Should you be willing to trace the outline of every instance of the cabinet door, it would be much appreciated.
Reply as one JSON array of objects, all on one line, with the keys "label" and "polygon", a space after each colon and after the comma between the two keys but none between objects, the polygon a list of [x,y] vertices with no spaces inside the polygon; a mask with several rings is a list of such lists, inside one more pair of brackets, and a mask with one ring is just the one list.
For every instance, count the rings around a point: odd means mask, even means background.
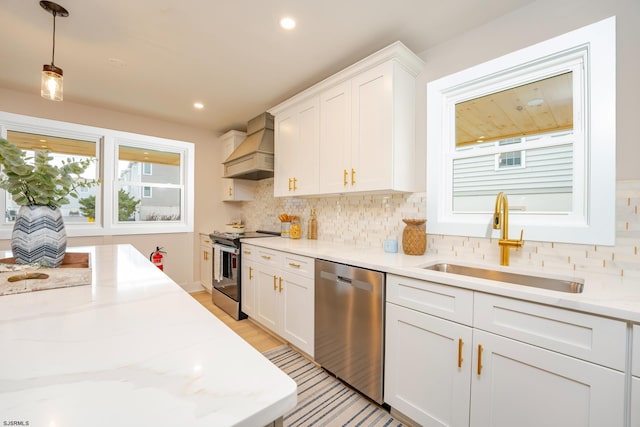
[{"label": "cabinet door", "polygon": [[640,325],[634,325],[633,328],[632,347],[632,351],[631,355],[632,359],[632,378],[630,403],[631,413],[631,421],[630,423],[631,427],[640,427]]},{"label": "cabinet door", "polygon": [[632,377],[631,392],[630,406],[631,410],[630,425],[632,427],[640,427],[640,377]]},{"label": "cabinet door", "polygon": [[280,287],[281,306],[283,315],[280,333],[282,337],[312,357],[314,356],[314,279],[294,274],[286,273],[280,279]]},{"label": "cabinet door", "polygon": [[352,122],[350,182],[352,191],[366,191],[393,188],[392,173],[394,163],[392,124],[394,119],[393,102],[393,63],[389,61],[359,75],[352,80]]},{"label": "cabinet door", "polygon": [[245,260],[243,256],[242,262],[241,275],[241,311],[251,317],[255,317],[255,302],[256,284],[257,280],[256,275],[256,270],[254,262],[250,260]]},{"label": "cabinet door", "polygon": [[213,270],[213,253],[210,239],[205,235],[200,235],[200,253],[199,255],[200,277],[201,284],[207,291],[212,292]]},{"label": "cabinet door", "polygon": [[[624,373],[476,329],[474,333],[474,343],[470,426],[517,427],[555,426],[572,427],[597,426],[622,426],[624,419],[625,378]],[[479,362],[482,369],[478,373]],[[482,346],[482,351],[477,350]]]},{"label": "cabinet door", "polygon": [[301,105],[298,112],[299,126],[299,141],[293,148],[293,161],[290,166],[293,178],[293,195],[304,195],[317,194],[319,179],[318,172],[319,164],[318,160],[319,140],[319,102],[318,97],[313,97],[312,99]]},{"label": "cabinet door", "polygon": [[318,96],[312,98],[278,114],[275,119],[275,150],[276,154],[275,159],[274,190],[274,196],[290,196],[316,194],[318,190],[318,173],[319,113]]},{"label": "cabinet door", "polygon": [[632,375],[640,377],[640,325],[633,325],[632,348]]},{"label": "cabinet door", "polygon": [[271,266],[256,263],[255,278],[255,296],[254,319],[256,320],[272,331],[277,332],[280,321],[279,295],[278,288],[279,270]]},{"label": "cabinet door", "polygon": [[320,138],[319,161],[319,187],[320,193],[335,193],[349,191],[351,186],[351,89],[350,80],[323,92],[320,97]]},{"label": "cabinet door", "polygon": [[385,402],[412,419],[425,426],[469,426],[469,401],[471,373],[472,328],[390,303],[386,303],[386,323]]}]

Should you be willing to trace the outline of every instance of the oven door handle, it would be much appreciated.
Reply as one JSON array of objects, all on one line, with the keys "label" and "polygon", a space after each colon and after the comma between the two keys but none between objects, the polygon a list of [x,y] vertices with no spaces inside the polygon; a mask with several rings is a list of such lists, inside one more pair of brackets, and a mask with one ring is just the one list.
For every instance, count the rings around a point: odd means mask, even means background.
[{"label": "oven door handle", "polygon": [[219,244],[213,244],[213,247],[214,251],[218,250],[221,252],[226,252],[231,253],[237,255],[239,254],[239,248],[237,248],[225,245]]}]

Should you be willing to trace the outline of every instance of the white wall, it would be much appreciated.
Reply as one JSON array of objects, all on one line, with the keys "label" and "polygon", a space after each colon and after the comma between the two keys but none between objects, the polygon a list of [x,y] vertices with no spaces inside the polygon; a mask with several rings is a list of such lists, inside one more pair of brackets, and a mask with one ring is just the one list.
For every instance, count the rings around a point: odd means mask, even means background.
[{"label": "white wall", "polygon": [[[175,282],[187,288],[193,286],[194,282],[199,281],[199,241],[198,232],[210,232],[214,229],[219,229],[232,217],[237,216],[238,205],[220,202],[222,184],[220,179],[221,147],[216,134],[210,131],[129,114],[74,103],[66,100],[60,104],[42,99],[38,93],[32,94],[0,89],[0,111],[118,130],[191,142],[195,144],[195,220],[194,233],[111,236],[105,236],[78,238],[69,238],[68,246],[109,244],[114,243],[129,243],[147,256],[154,250],[156,245],[163,246],[167,252],[165,260],[165,271]],[[0,240],[0,249],[10,249],[9,240]]]}]

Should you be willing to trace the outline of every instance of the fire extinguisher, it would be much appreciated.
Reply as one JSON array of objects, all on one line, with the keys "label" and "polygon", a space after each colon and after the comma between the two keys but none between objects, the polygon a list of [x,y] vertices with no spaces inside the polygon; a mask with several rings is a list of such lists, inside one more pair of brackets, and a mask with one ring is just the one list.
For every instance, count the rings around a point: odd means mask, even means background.
[{"label": "fire extinguisher", "polygon": [[149,258],[151,262],[155,265],[161,270],[165,269],[164,268],[163,263],[163,254],[167,253],[161,250],[164,249],[158,246],[157,246],[155,251],[151,253]]}]

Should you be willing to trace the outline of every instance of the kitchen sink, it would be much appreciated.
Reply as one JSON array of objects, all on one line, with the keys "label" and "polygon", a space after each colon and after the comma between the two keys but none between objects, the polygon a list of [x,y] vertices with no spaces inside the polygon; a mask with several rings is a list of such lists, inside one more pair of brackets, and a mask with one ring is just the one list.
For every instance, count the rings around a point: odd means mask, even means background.
[{"label": "kitchen sink", "polygon": [[439,263],[424,267],[425,269],[453,274],[468,276],[485,279],[514,284],[557,291],[569,293],[582,293],[584,284],[580,282],[576,281],[557,279],[520,274],[488,269],[471,267],[446,263]]}]

